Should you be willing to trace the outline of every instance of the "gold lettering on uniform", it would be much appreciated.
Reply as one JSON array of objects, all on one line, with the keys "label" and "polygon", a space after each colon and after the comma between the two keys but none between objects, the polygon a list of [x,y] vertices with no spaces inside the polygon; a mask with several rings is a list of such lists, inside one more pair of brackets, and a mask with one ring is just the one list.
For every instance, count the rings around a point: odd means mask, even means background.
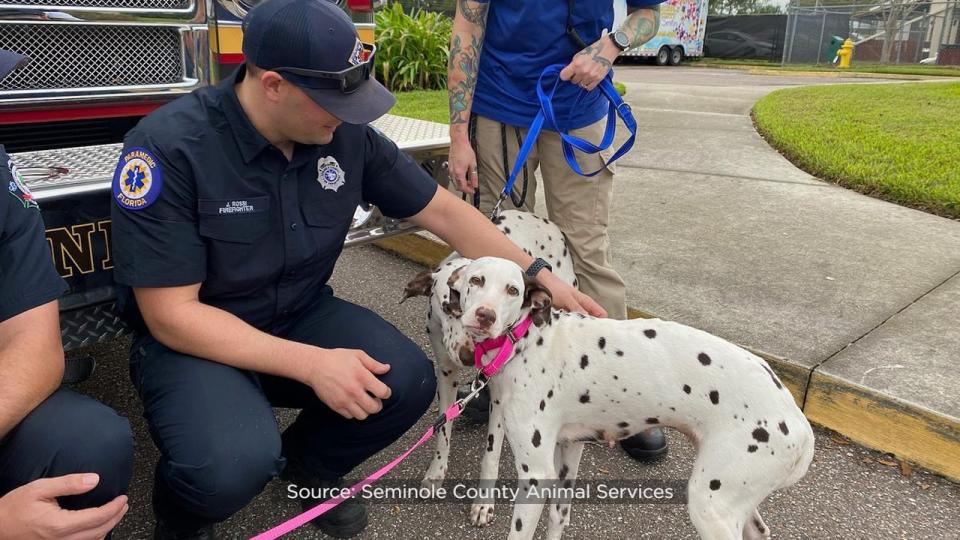
[{"label": "gold lettering on uniform", "polygon": [[59,274],[65,278],[73,276],[75,267],[82,275],[95,272],[93,257],[93,235],[96,230],[95,223],[86,223],[73,226],[69,229],[65,228],[47,229],[46,235],[53,259],[55,265]]},{"label": "gold lettering on uniform", "polygon": [[112,229],[112,220],[105,220],[103,221],[97,222],[97,229],[103,233],[105,244],[105,257],[102,263],[103,270],[109,270],[113,268],[111,247]]}]

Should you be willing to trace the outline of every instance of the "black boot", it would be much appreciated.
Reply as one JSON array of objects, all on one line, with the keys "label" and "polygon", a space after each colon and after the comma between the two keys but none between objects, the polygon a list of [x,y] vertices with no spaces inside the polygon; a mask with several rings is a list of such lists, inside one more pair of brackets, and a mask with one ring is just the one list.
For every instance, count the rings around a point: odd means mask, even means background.
[{"label": "black boot", "polygon": [[[461,415],[475,424],[486,424],[489,418],[490,398],[489,388],[485,387],[466,405]],[[465,388],[458,391],[457,395],[457,399],[461,399],[465,397],[469,394],[469,389]]]},{"label": "black boot", "polygon": [[[312,520],[311,524],[330,536],[337,538],[349,538],[357,535],[363,531],[368,524],[368,516],[366,507],[355,496],[345,500],[319,517]],[[330,492],[338,494],[348,487],[344,485],[342,479],[330,480],[323,480],[305,471],[296,458],[286,455],[288,462],[280,476],[282,480],[296,484],[300,488],[308,488],[318,493]],[[305,510],[309,510],[330,497],[300,499],[301,507]]]},{"label": "black boot", "polygon": [[620,441],[621,447],[634,459],[641,462],[650,463],[658,461],[666,455],[668,450],[667,443],[662,428],[653,428],[646,431],[642,432]]},{"label": "black boot", "polygon": [[185,516],[184,512],[176,507],[170,500],[170,495],[164,488],[162,484],[163,480],[156,473],[152,494],[152,503],[155,516],[155,524],[153,536],[153,540],[216,540],[214,524],[202,522],[195,518]]}]

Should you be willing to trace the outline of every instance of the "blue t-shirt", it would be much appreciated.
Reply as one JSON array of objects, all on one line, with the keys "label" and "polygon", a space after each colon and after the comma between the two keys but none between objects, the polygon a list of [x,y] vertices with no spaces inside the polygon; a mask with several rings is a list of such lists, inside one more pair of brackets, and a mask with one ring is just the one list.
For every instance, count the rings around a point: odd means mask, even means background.
[{"label": "blue t-shirt", "polygon": [[[477,0],[489,4],[485,37],[480,57],[478,78],[471,112],[514,126],[528,127],[540,109],[536,94],[536,84],[543,69],[552,64],[568,64],[580,49],[567,33],[568,2],[561,0]],[[600,120],[607,111],[607,101],[599,91],[583,97],[571,118],[570,111],[582,89],[575,85],[561,82],[554,100],[557,121],[564,130],[580,128]],[[604,28],[611,32],[614,16],[613,1],[581,0],[573,2],[571,21],[577,33],[588,45],[599,39]],[[627,0],[627,5],[633,7],[651,7],[659,4],[664,0]]]}]

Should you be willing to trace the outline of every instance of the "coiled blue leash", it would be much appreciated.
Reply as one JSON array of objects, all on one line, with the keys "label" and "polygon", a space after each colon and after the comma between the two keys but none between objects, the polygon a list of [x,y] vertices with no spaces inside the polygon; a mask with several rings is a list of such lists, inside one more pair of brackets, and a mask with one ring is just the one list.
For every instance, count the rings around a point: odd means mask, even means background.
[{"label": "coiled blue leash", "polygon": [[[605,133],[598,146],[584,139],[562,132],[556,119],[552,100],[560,84],[573,84],[562,80],[558,77],[566,65],[562,64],[554,64],[544,69],[539,78],[537,86],[537,94],[540,105],[540,110],[531,125],[519,151],[512,170],[490,216],[495,222],[500,215],[502,204],[509,195],[520,172],[541,131],[545,127],[557,132],[561,137],[564,156],[571,169],[581,176],[592,177],[628,152],[632,147],[636,139],[637,125],[629,104],[625,103],[615,89],[608,74],[592,92],[601,91],[609,103]],[[616,130],[616,120],[618,116],[630,132],[630,136],[601,168],[591,172],[584,172],[577,161],[574,153],[575,149],[587,154],[595,154],[607,149],[612,145]],[[581,91],[571,111],[575,109],[587,92]]]}]

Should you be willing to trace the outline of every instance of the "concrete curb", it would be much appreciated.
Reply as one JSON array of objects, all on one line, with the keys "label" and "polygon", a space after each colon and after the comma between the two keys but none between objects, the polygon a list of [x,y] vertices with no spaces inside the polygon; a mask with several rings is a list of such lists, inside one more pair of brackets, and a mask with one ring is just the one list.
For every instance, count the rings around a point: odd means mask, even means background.
[{"label": "concrete curb", "polygon": [[947,81],[955,79],[955,77],[947,75],[892,74],[834,70],[836,71],[792,70],[778,69],[774,67],[766,67],[743,65],[695,65],[690,67],[735,70],[744,71],[750,74],[759,75],[793,76],[802,77],[852,78],[875,79],[888,79],[914,81],[943,79]]},{"label": "concrete curb", "polygon": [[[960,481],[960,419],[943,415],[921,406],[903,401],[875,390],[824,374],[784,358],[747,348],[766,360],[793,394],[794,398],[810,421],[835,431],[866,447],[894,454],[899,459],[915,463],[955,481]],[[449,246],[422,233],[417,233],[384,239],[376,242],[376,246],[401,257],[428,267],[434,267],[452,251]],[[628,318],[656,318],[655,314],[628,307]]]}]

